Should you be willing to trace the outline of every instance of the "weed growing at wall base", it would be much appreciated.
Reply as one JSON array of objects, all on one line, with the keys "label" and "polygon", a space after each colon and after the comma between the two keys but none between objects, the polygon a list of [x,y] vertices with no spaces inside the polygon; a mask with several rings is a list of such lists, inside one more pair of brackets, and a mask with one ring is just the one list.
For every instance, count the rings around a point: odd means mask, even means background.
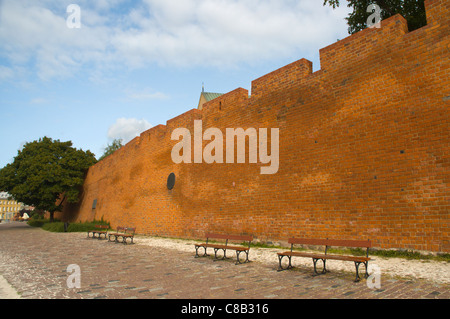
[{"label": "weed growing at wall base", "polygon": [[44,230],[52,232],[85,232],[92,229],[95,229],[96,225],[106,225],[110,226],[108,222],[102,220],[98,221],[94,220],[91,222],[84,222],[68,223],[66,230],[64,227],[65,222],[57,221],[52,222],[48,219],[38,219],[30,218],[27,223],[29,225],[33,227],[40,227]]}]

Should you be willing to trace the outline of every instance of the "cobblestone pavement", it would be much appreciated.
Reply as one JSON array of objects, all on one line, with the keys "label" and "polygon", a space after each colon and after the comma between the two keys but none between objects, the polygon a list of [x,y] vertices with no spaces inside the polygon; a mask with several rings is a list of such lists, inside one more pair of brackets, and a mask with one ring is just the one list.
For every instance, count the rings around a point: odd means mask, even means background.
[{"label": "cobblestone pavement", "polygon": [[[449,299],[450,295],[449,285],[442,285],[421,280],[404,279],[382,276],[380,289],[370,289],[364,280],[358,283],[353,282],[354,273],[330,272],[325,275],[312,277],[312,268],[276,272],[277,264],[272,266],[255,262],[236,266],[232,261],[215,261],[210,258],[194,258],[195,249],[190,253],[141,245],[128,245],[112,243],[106,240],[88,239],[84,233],[52,233],[17,222],[8,224],[0,224],[0,273],[16,290],[22,299],[126,299],[130,298],[145,299],[233,299],[360,299]],[[73,264],[80,266],[80,288],[68,288],[67,281],[70,275],[67,271],[68,266]]]}]

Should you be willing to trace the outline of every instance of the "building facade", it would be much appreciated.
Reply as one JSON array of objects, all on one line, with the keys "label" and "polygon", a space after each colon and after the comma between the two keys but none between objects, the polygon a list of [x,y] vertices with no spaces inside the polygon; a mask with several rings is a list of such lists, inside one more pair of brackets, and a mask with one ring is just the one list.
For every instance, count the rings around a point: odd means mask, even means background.
[{"label": "building facade", "polygon": [[0,192],[0,221],[3,222],[7,222],[12,221],[15,215],[22,209],[23,205],[23,204],[18,202],[11,197],[11,195],[6,192]]}]

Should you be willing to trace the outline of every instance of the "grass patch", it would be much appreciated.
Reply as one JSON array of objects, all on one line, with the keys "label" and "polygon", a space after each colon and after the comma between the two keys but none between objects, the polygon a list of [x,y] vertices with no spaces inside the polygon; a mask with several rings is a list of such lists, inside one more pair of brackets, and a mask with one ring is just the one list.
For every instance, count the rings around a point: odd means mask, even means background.
[{"label": "grass patch", "polygon": [[[27,223],[33,227],[39,227],[46,231],[55,232],[65,232],[64,222],[56,220],[52,222],[47,219],[35,219],[31,218]],[[86,222],[69,223],[67,228],[67,232],[86,232],[89,230],[94,230],[96,225],[107,225],[109,228],[109,223],[103,220],[99,221]]]},{"label": "grass patch", "polygon": [[48,222],[43,224],[41,228],[44,230],[52,232],[64,232],[64,224],[63,222],[55,221],[53,222]]},{"label": "grass patch", "polygon": [[48,220],[42,219],[36,219],[30,218],[27,222],[27,224],[33,227],[42,227],[44,224],[49,222]]},{"label": "grass patch", "polygon": [[418,252],[406,250],[370,250],[369,255],[384,257],[391,258],[404,258],[410,260],[428,260],[443,261],[450,262],[450,254],[448,253],[427,254],[425,254]]}]

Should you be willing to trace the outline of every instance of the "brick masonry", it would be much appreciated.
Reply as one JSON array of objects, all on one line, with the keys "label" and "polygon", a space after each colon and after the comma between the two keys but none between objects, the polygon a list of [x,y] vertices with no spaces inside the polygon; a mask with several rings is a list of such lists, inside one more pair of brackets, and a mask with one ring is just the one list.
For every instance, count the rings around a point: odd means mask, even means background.
[{"label": "brick masonry", "polygon": [[[397,15],[383,21],[380,29],[366,29],[320,50],[321,69],[312,73],[312,62],[302,59],[252,81],[251,96],[247,90],[239,88],[205,104],[202,110],[194,109],[146,131],[115,153],[89,169],[79,205],[66,205],[59,217],[66,221],[108,220],[112,226],[125,225],[135,226],[140,234],[197,238],[203,237],[205,231],[253,235],[259,241],[285,240],[291,236],[356,239],[372,239],[376,248],[395,248],[445,252],[450,252],[449,234],[450,92],[450,35],[449,19],[450,1],[427,0],[426,4],[428,25],[409,33],[404,17]],[[171,134],[175,128],[186,128],[193,132],[194,120],[202,120],[203,129],[218,128],[225,134],[226,128],[279,128],[279,171],[272,175],[260,175],[261,163],[227,163],[173,163],[170,152],[177,141],[171,140]],[[172,171],[176,176],[175,186],[171,191],[166,188],[167,178]],[[91,207],[96,198],[96,208]]]}]

